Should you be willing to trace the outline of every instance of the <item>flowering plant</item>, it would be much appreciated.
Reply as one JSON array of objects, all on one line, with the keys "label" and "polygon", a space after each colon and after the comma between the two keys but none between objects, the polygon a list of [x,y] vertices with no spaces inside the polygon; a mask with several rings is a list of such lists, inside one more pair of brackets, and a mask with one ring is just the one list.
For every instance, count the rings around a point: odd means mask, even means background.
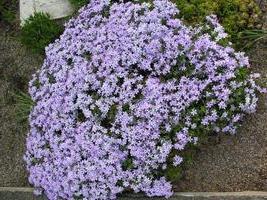
[{"label": "flowering plant", "polygon": [[34,185],[37,193],[44,192],[49,199],[113,199],[124,190],[131,190],[145,193],[149,196],[163,196],[168,197],[172,195],[171,183],[164,175],[170,166],[179,166],[183,161],[181,153],[188,144],[195,144],[200,136],[209,132],[225,132],[234,133],[244,114],[254,112],[257,101],[256,92],[262,89],[255,84],[256,75],[250,74],[248,58],[242,53],[236,52],[229,46],[225,46],[226,35],[214,16],[207,17],[207,24],[193,28],[185,26],[177,17],[178,9],[169,0],[155,0],[153,4],[124,2],[111,4],[108,0],[92,0],[89,4],[81,9],[79,15],[69,21],[62,36],[46,49],[46,58],[42,67],[34,76],[30,83],[29,91],[35,104],[30,115],[30,130],[27,140],[27,151],[25,157],[30,183]]}]

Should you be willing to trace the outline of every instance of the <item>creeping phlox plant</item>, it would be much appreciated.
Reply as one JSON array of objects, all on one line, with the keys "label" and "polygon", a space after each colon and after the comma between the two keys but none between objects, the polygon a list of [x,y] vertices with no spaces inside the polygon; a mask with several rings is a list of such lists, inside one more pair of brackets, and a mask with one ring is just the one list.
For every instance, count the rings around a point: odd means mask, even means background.
[{"label": "creeping phlox plant", "polygon": [[183,161],[181,153],[187,145],[196,143],[201,134],[212,132],[223,132],[234,133],[244,114],[254,112],[257,101],[256,92],[262,89],[255,84],[256,74],[250,74],[248,58],[242,53],[237,53],[229,46],[225,46],[226,35],[214,16],[207,17],[207,24],[193,28],[185,26],[177,17],[178,9],[169,0],[155,0],[153,4],[125,2],[111,4],[108,0],[92,0],[89,4],[81,9],[79,16],[70,20],[60,38],[46,48],[46,58],[42,67],[34,76],[30,83],[29,91],[35,104],[30,115],[30,130],[27,140],[27,151],[25,157],[29,174],[29,181],[36,187],[36,193],[45,193],[49,199],[115,199],[118,194],[124,191],[144,192],[147,196],[163,196],[168,197],[172,196],[171,182],[163,176],[170,166],[179,166]]}]

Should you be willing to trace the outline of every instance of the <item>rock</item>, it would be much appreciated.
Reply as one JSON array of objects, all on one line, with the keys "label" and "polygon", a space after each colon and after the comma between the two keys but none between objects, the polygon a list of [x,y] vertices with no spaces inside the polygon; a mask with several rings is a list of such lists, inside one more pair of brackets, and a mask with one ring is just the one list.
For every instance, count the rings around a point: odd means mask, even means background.
[{"label": "rock", "polygon": [[72,14],[74,9],[71,5],[68,0],[20,0],[20,17],[21,23],[23,26],[23,22],[31,15],[35,13],[33,12],[43,12],[48,13],[51,17],[53,19],[57,19],[62,18],[68,16]]}]

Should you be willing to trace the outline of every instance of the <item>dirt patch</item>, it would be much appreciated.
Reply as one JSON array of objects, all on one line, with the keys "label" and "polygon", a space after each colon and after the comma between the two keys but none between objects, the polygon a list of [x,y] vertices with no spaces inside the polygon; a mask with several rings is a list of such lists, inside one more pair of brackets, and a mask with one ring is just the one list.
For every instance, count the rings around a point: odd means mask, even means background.
[{"label": "dirt patch", "polygon": [[42,59],[39,56],[33,55],[29,52],[14,38],[0,35],[0,101],[0,186],[26,186],[28,182],[23,160],[23,156],[25,149],[25,141],[27,129],[27,122],[19,122],[16,118],[16,114],[14,94],[19,90],[23,91],[27,91],[27,84],[32,74],[40,64]]}]

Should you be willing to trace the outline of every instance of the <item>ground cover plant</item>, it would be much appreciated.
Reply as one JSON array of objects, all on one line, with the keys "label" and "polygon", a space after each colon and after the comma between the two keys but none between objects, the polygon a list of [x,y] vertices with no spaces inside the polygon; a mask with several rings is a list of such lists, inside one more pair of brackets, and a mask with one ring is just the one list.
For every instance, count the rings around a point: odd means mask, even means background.
[{"label": "ground cover plant", "polygon": [[[229,35],[232,42],[237,43],[241,42],[238,36],[239,32],[250,29],[254,29],[260,26],[261,12],[260,8],[254,0],[220,0],[216,1],[210,0],[172,0],[172,2],[176,4],[179,10],[180,10],[179,17],[184,19],[186,23],[195,25],[203,22],[206,16],[213,14],[217,15],[219,21],[223,26]],[[73,4],[76,9],[80,8],[90,2],[89,0],[68,0]],[[154,1],[148,0],[135,0],[134,2],[144,3],[143,2],[151,3]],[[110,0],[113,2],[120,2],[120,0]]]},{"label": "ground cover plant", "polygon": [[37,12],[30,16],[25,22],[22,27],[21,32],[20,39],[21,37],[21,43],[23,44],[30,49],[35,53],[43,53],[45,48],[48,44],[52,42],[60,35],[62,31],[60,25],[58,25],[55,21],[51,20],[51,19],[49,15],[45,13]]},{"label": "ground cover plant", "polygon": [[216,1],[210,0],[174,0],[180,10],[180,16],[184,18],[188,23],[193,24],[199,23],[204,20],[205,20],[205,16],[212,14],[216,14],[221,24],[222,24],[226,31],[232,38],[234,42],[238,39],[237,34],[241,31],[248,29],[252,29],[256,27],[259,23],[261,12],[259,7],[254,0],[220,0]]},{"label": "ground cover plant", "polygon": [[30,92],[34,105],[30,115],[30,130],[27,140],[27,151],[25,157],[30,183],[34,185],[37,193],[45,193],[49,199],[114,199],[120,193],[126,190],[144,193],[149,196],[171,196],[171,180],[184,159],[183,150],[189,146],[193,146],[206,134],[216,132],[235,133],[244,114],[255,112],[258,98],[255,93],[264,91],[254,82],[259,74],[250,74],[248,58],[242,52],[237,52],[228,44],[227,35],[215,16],[207,16],[205,24],[194,28],[186,26],[177,16],[179,12],[174,4],[166,0],[155,0],[153,4],[128,2],[112,4],[105,0],[91,2],[81,10],[78,16],[70,20],[60,38],[46,49],[46,58],[42,67],[34,76],[30,83]]},{"label": "ground cover plant", "polygon": [[0,0],[0,23],[3,22],[9,24],[15,23],[14,22],[16,18],[16,11],[18,4],[18,0]]}]

